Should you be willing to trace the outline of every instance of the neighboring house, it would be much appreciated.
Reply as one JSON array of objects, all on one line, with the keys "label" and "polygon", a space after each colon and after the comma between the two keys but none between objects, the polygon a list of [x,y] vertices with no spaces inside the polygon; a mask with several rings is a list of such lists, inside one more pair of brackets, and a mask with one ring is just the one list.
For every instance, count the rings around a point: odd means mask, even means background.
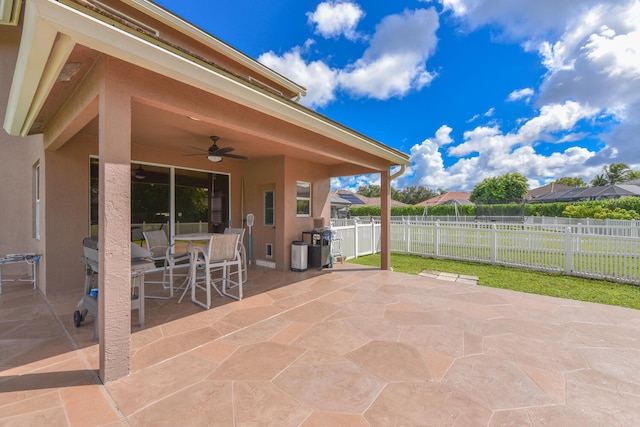
[{"label": "neighboring house", "polygon": [[345,218],[349,216],[349,209],[353,203],[340,197],[336,195],[335,196],[333,191],[330,196],[331,209],[331,213],[330,218]]},{"label": "neighboring house", "polygon": [[[357,193],[353,193],[347,190],[336,190],[331,192],[331,203],[332,207],[335,207],[336,216],[332,215],[332,218],[344,217],[349,208],[363,206],[374,206],[376,207],[381,206],[381,197],[367,197]],[[407,204],[391,199],[390,202],[390,206],[407,206]],[[345,207],[345,202],[349,204]]]},{"label": "neighboring house", "polygon": [[443,194],[442,194],[426,200],[415,204],[415,206],[432,206],[454,204],[472,204],[469,200],[471,194],[464,192],[448,192]]},{"label": "neighboring house", "polygon": [[603,186],[597,186],[577,188],[572,188],[568,190],[562,190],[556,191],[533,198],[530,202],[534,203],[573,202],[586,201],[592,201],[608,199],[613,199],[627,196],[640,197],[640,185],[636,185],[625,183]]},{"label": "neighboring house", "polygon": [[[82,289],[82,238],[91,235],[99,236],[100,270],[100,376],[106,382],[129,373],[128,324],[131,315],[129,305],[130,239],[139,222],[165,223],[171,238],[184,222],[203,222],[210,231],[243,226],[247,213],[254,213],[253,252],[255,264],[286,270],[290,267],[291,242],[314,227],[314,218],[330,216],[330,178],[371,173],[380,174],[383,194],[382,269],[389,269],[390,251],[389,223],[391,167],[410,165],[409,156],[363,135],[298,104],[305,89],[152,2],[144,0],[11,0],[3,2],[0,24],[0,114],[5,118],[0,143],[3,164],[0,170],[0,253],[31,252],[44,254],[39,265],[39,288],[46,294]],[[126,321],[127,328],[114,327]]]},{"label": "neighboring house", "polygon": [[566,191],[575,188],[567,185],[559,184],[553,182],[548,184],[528,191],[526,198],[528,200],[544,196],[551,193],[559,191]]}]

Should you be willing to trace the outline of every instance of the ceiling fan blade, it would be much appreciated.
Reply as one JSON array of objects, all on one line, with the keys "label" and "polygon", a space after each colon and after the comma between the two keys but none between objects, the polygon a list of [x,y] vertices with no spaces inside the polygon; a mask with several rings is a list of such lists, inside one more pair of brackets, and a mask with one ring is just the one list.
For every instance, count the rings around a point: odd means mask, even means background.
[{"label": "ceiling fan blade", "polygon": [[233,154],[218,154],[223,157],[238,159],[247,160],[250,158],[245,156]]},{"label": "ceiling fan blade", "polygon": [[208,152],[218,155],[223,155],[234,150],[234,148],[233,147],[229,147],[217,148],[217,146],[215,150],[211,150]]},{"label": "ceiling fan blade", "polygon": [[206,156],[208,153],[205,151],[206,152],[198,153],[185,154],[182,156]]}]

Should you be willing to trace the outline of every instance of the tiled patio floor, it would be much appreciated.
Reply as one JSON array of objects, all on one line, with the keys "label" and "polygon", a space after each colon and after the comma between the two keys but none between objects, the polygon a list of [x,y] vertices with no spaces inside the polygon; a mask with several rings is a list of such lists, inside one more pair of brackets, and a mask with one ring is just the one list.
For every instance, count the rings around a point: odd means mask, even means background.
[{"label": "tiled patio floor", "polygon": [[396,426],[640,426],[640,311],[487,288],[472,284],[343,265],[331,270],[303,273],[251,270],[246,299],[236,302],[216,296],[219,305],[207,311],[189,302],[147,300],[147,327],[132,329],[131,375],[103,386],[97,381],[98,347],[91,340],[93,329],[90,318],[79,329],[72,325],[72,314],[82,291],[46,298],[24,285],[5,285],[0,300],[0,426],[178,425],[183,426]]}]

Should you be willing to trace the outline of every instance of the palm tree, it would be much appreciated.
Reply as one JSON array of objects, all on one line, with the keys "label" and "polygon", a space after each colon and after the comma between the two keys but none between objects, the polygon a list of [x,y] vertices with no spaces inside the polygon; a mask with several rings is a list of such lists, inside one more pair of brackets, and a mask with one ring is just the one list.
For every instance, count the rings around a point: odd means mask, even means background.
[{"label": "palm tree", "polygon": [[608,180],[602,175],[596,175],[596,177],[591,181],[591,185],[594,186],[604,186],[608,185]]},{"label": "palm tree", "polygon": [[631,175],[632,171],[627,164],[621,163],[613,163],[608,166],[603,166],[603,171],[606,178],[609,184],[615,184],[627,181],[629,180]]}]

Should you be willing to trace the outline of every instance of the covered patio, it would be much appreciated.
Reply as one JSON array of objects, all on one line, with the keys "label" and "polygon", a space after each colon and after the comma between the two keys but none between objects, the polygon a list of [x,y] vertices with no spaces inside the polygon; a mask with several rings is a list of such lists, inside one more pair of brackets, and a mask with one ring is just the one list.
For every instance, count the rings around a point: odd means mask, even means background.
[{"label": "covered patio", "polygon": [[[0,88],[4,132],[0,136],[5,161],[0,172],[0,197],[5,202],[0,223],[0,253],[40,253],[38,288],[48,297],[72,291],[83,279],[78,263],[84,237],[98,237],[99,271],[99,293],[100,377],[105,383],[129,375],[131,358],[129,330],[130,314],[131,241],[140,221],[166,225],[169,241],[175,238],[179,221],[203,222],[208,232],[247,227],[249,214],[255,219],[249,252],[255,264],[284,272],[290,268],[291,242],[301,238],[301,233],[327,224],[331,209],[329,194],[331,178],[362,174],[376,174],[382,189],[383,230],[381,234],[382,269],[389,269],[390,251],[389,224],[390,182],[410,164],[409,156],[300,104],[307,89],[148,0],[14,0],[7,3],[13,17],[2,30],[4,43],[0,45],[0,68],[6,77]],[[163,193],[162,205],[151,200]],[[189,195],[191,203],[180,202]]]},{"label": "covered patio", "polygon": [[247,297],[240,302],[218,297],[214,308],[206,311],[188,302],[176,306],[175,301],[148,301],[147,326],[141,330],[132,325],[131,374],[104,385],[99,381],[99,346],[92,342],[92,324],[74,328],[71,318],[80,290],[46,297],[26,284],[6,284],[0,306],[0,425],[167,425],[387,426],[391,425],[526,426],[627,426],[640,424],[640,311],[480,287],[473,281],[452,281],[367,268],[349,264],[336,264],[333,269],[286,272],[253,266],[246,289]]}]

